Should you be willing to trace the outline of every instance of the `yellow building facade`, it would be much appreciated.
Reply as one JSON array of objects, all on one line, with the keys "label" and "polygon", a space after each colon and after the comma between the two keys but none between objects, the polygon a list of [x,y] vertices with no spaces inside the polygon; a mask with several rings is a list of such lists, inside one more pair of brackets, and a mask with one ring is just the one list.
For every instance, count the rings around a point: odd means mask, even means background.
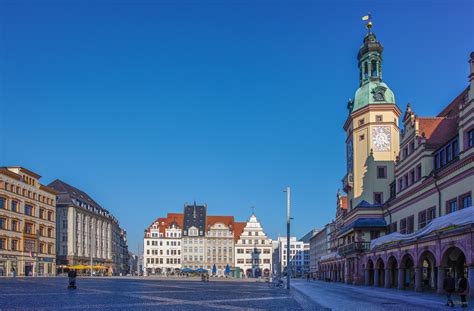
[{"label": "yellow building facade", "polygon": [[43,276],[56,274],[56,208],[56,192],[52,189],[39,183],[41,176],[23,167],[0,167],[0,276]]}]

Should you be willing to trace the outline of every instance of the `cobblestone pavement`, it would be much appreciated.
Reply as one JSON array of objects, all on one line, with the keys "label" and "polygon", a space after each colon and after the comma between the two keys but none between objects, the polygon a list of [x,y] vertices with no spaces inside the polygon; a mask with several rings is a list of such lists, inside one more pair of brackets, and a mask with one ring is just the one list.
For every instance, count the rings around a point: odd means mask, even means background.
[{"label": "cobblestone pavement", "polygon": [[59,277],[57,278],[10,278],[0,279],[0,310],[87,310],[91,309],[100,310],[242,310],[318,310],[317,305],[313,303],[306,297],[296,292],[294,296],[284,289],[270,289],[266,283],[248,282],[222,281],[201,282],[193,280],[171,280],[140,278],[78,278],[76,290],[67,290],[67,278]]},{"label": "cobblestone pavement", "polygon": [[455,309],[445,306],[446,301],[445,296],[437,295],[433,293],[419,293],[408,290],[403,290],[379,288],[362,286],[353,286],[345,284],[316,281],[307,282],[302,280],[293,280],[292,285],[293,291],[296,290],[304,294],[312,300],[314,304],[325,310],[357,311],[368,310],[372,311],[383,310],[395,310],[399,311],[406,310],[474,310],[474,303],[470,300],[468,309],[461,309],[460,304],[460,297],[457,295],[453,295],[453,299],[456,304]]}]

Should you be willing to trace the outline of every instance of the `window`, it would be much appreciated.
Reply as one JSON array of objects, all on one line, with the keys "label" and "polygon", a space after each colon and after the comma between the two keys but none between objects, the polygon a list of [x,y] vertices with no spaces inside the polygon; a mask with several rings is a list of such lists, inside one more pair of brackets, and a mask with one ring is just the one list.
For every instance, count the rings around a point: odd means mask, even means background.
[{"label": "window", "polygon": [[432,207],[428,209],[427,210],[426,216],[427,222],[428,225],[435,217],[436,219],[436,216],[435,207]]},{"label": "window", "polygon": [[407,227],[406,229],[407,223],[407,219],[405,218],[403,219],[401,219],[400,222],[400,233],[404,234],[408,233],[406,231]]},{"label": "window", "polygon": [[18,202],[16,201],[11,201],[11,210],[14,212],[18,212]]},{"label": "window", "polygon": [[359,141],[361,141],[365,139],[365,135],[363,134],[359,136]]},{"label": "window", "polygon": [[459,207],[461,209],[469,207],[472,205],[472,201],[471,194],[469,193],[464,195],[463,194],[460,198]]},{"label": "window", "polygon": [[421,180],[422,174],[421,168],[421,164],[419,164],[416,168],[416,178],[417,182],[419,180]]},{"label": "window", "polygon": [[5,238],[0,238],[0,249],[5,250],[7,247],[7,243]]},{"label": "window", "polygon": [[403,179],[401,178],[399,178],[398,183],[398,189],[399,191],[403,190]]},{"label": "window", "polygon": [[25,214],[31,216],[33,216],[33,207],[31,205],[25,204]]},{"label": "window", "polygon": [[413,184],[414,183],[416,179],[415,178],[415,170],[411,170],[413,171],[410,171],[410,184]]},{"label": "window", "polygon": [[457,202],[456,198],[455,198],[446,202],[446,214],[448,214],[456,211],[457,209]]},{"label": "window", "polygon": [[425,210],[420,212],[419,211],[418,220],[418,229],[420,229],[426,226],[427,222],[427,211]]},{"label": "window", "polygon": [[415,148],[415,144],[414,140],[410,142],[409,147],[409,152],[412,153],[414,152]]},{"label": "window", "polygon": [[409,216],[407,219],[407,230],[406,230],[408,234],[413,233],[414,231],[414,216]]},{"label": "window", "polygon": [[12,239],[11,242],[11,250],[15,251],[19,250],[19,241],[14,239]]},{"label": "window", "polygon": [[381,192],[374,192],[374,204],[383,204],[383,193]]},{"label": "window", "polygon": [[33,228],[33,224],[27,222],[26,224],[25,222],[25,229],[24,227],[25,233],[29,234],[33,234],[34,232]]},{"label": "window", "polygon": [[0,197],[0,207],[1,209],[5,209],[6,207],[6,199],[2,197]]},{"label": "window", "polygon": [[359,126],[361,126],[365,124],[365,120],[363,118],[358,121]]},{"label": "window", "polygon": [[472,129],[467,132],[467,146],[469,147],[473,147],[474,145],[474,129]]},{"label": "window", "polygon": [[408,147],[405,147],[403,150],[403,159],[407,158],[408,156]]},{"label": "window", "polygon": [[53,221],[53,212],[52,211],[48,211],[48,219],[49,221]]},{"label": "window", "polygon": [[387,177],[387,167],[385,166],[378,166],[377,169],[377,178],[380,179],[386,179]]},{"label": "window", "polygon": [[405,187],[408,187],[409,185],[409,180],[408,175],[407,173],[404,177],[404,183]]},{"label": "window", "polygon": [[383,116],[381,115],[376,115],[376,121],[378,122],[382,122],[383,120]]},{"label": "window", "polygon": [[19,227],[18,222],[17,220],[12,220],[11,223],[11,230],[14,231],[19,231]]},{"label": "window", "polygon": [[39,217],[40,219],[44,219],[44,209],[40,208],[39,211]]},{"label": "window", "polygon": [[0,218],[0,229],[6,229],[6,219],[4,218]]},{"label": "window", "polygon": [[376,60],[372,60],[371,63],[371,77],[376,77],[377,75],[377,64]]}]

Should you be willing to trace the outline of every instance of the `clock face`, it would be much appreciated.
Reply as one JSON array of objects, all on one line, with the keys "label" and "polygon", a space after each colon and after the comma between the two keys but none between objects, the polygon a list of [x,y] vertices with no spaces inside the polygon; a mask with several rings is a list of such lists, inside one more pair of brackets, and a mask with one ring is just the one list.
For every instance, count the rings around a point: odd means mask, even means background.
[{"label": "clock face", "polygon": [[388,126],[377,126],[372,129],[372,134],[373,150],[376,151],[389,151],[391,146],[391,134],[390,127]]}]

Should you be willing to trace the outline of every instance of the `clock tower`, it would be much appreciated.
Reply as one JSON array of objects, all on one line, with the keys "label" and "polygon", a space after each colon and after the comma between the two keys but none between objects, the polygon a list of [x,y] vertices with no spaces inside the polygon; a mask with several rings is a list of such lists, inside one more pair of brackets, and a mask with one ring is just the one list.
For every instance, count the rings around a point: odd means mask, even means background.
[{"label": "clock tower", "polygon": [[359,71],[359,85],[354,98],[350,100],[347,106],[349,114],[344,126],[346,133],[347,165],[347,172],[343,180],[343,189],[348,195],[348,205],[349,211],[361,204],[366,206],[383,204],[390,197],[390,184],[394,178],[394,164],[399,151],[399,129],[398,124],[401,113],[400,109],[396,106],[394,94],[382,79],[382,57],[383,47],[368,26],[368,32],[364,39],[357,56]]}]

